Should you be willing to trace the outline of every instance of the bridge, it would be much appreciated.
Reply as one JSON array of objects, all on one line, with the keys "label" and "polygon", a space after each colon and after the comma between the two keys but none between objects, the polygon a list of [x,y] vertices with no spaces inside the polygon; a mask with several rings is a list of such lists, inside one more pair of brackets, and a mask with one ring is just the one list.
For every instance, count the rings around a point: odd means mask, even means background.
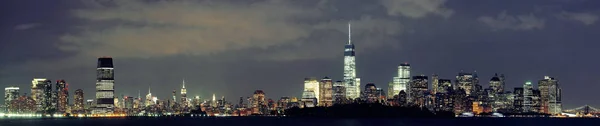
[{"label": "bridge", "polygon": [[589,114],[596,115],[600,115],[600,110],[591,106],[587,105],[583,105],[585,106],[581,106],[576,108],[563,110],[563,112],[567,113],[571,113],[573,114],[578,113],[586,115]]}]

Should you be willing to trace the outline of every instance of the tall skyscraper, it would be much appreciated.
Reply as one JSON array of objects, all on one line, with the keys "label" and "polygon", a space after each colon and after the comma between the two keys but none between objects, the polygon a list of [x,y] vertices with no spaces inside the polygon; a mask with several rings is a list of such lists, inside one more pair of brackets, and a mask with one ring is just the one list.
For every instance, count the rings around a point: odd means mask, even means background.
[{"label": "tall skyscraper", "polygon": [[44,90],[43,90],[46,84],[47,83],[51,83],[50,80],[45,79],[41,78],[34,78],[32,81],[31,96],[35,103],[34,105],[37,111],[41,111],[43,109],[42,107],[44,96]]},{"label": "tall skyscraper", "polygon": [[408,94],[410,93],[410,87],[411,73],[410,75],[411,68],[410,64],[406,63],[404,63],[398,66],[398,76],[394,78],[393,83],[395,83],[394,87],[395,92],[392,93],[394,93],[398,92],[398,93],[403,90]]},{"label": "tall skyscraper", "polygon": [[317,100],[321,99],[320,98],[320,90],[319,81],[317,79],[313,78],[305,78],[304,83],[304,92],[314,92],[314,95]]},{"label": "tall skyscraper", "polygon": [[181,98],[180,102],[181,100],[182,109],[187,110],[188,106],[189,106],[187,96],[187,91],[185,87],[185,80],[182,80]]},{"label": "tall skyscraper", "polygon": [[504,86],[502,81],[498,75],[496,73],[495,76],[491,78],[489,84],[490,88],[494,95],[495,94],[504,92]]},{"label": "tall skyscraper", "polygon": [[145,107],[150,107],[148,106],[154,105],[152,99],[151,89],[149,87],[148,94],[146,96],[145,105],[144,103]]},{"label": "tall skyscraper", "polygon": [[457,80],[456,81],[457,88],[460,88],[464,90],[467,96],[470,96],[473,91],[475,84],[475,79],[474,74],[470,73],[460,72],[456,77]]},{"label": "tall skyscraper", "polygon": [[256,90],[253,95],[252,102],[252,113],[255,114],[264,114],[263,112],[266,107],[265,97],[265,93],[261,90]]},{"label": "tall skyscraper", "polygon": [[84,93],[82,89],[78,89],[75,91],[74,100],[74,106],[72,110],[79,112],[83,112],[84,106],[85,108],[84,99]]},{"label": "tall skyscraper", "polygon": [[433,74],[431,77],[431,86],[432,84],[431,94],[435,95],[438,91],[439,87],[438,89],[439,85],[439,76],[437,74]]},{"label": "tall skyscraper", "polygon": [[69,97],[68,88],[68,84],[63,80],[58,80],[56,83],[56,91],[57,101],[57,105],[56,107],[58,112],[65,112],[68,106],[69,100],[68,102]]},{"label": "tall skyscraper", "polygon": [[421,76],[413,76],[411,81],[410,84],[410,91],[408,100],[413,104],[422,107],[424,107],[426,102],[425,93],[427,92],[428,88],[428,77],[424,75],[419,75]]},{"label": "tall skyscraper", "polygon": [[320,81],[319,86],[319,95],[320,97],[318,103],[319,106],[332,106],[333,102],[333,83],[331,79],[327,77],[325,77]]},{"label": "tall skyscraper", "polygon": [[533,87],[532,83],[528,81],[523,86],[523,112],[532,112],[533,102]]},{"label": "tall skyscraper", "polygon": [[341,81],[337,81],[333,83],[333,92],[334,94],[333,98],[334,104],[344,104],[346,100],[346,91],[344,83]]},{"label": "tall skyscraper", "polygon": [[343,77],[346,88],[347,98],[352,99],[359,98],[360,94],[360,84],[359,80],[356,76],[357,72],[356,72],[355,51],[355,47],[353,43],[351,41],[351,25],[349,22],[348,26],[348,30],[349,32],[348,37],[348,42],[345,46],[344,55],[344,75]]},{"label": "tall skyscraper", "polygon": [[98,58],[97,68],[96,95],[96,105],[93,111],[91,112],[94,114],[109,114],[114,112],[114,86],[114,74],[113,59],[110,57],[102,57]]},{"label": "tall skyscraper", "polygon": [[365,85],[364,92],[362,94],[362,98],[360,98],[368,103],[376,103],[378,100],[378,93],[377,88],[374,83],[369,83]]},{"label": "tall skyscraper", "polygon": [[554,79],[553,77],[545,76],[544,79],[539,81],[538,84],[538,88],[540,91],[540,95],[542,112],[555,115],[557,114],[561,114],[562,110],[561,94],[561,90],[559,86],[558,85],[558,80]]},{"label": "tall skyscraper", "polygon": [[6,108],[10,108],[11,106],[11,104],[10,104],[12,100],[15,100],[19,98],[19,94],[20,90],[19,87],[6,87],[5,90],[5,94],[4,101]]},{"label": "tall skyscraper", "polygon": [[43,88],[43,95],[42,110],[45,112],[51,112],[51,110],[55,109],[56,106],[52,104],[57,102],[55,102],[55,97],[53,97],[55,93],[53,93],[52,88],[52,84],[50,80],[47,80],[46,84],[45,82],[44,84],[42,90]]}]

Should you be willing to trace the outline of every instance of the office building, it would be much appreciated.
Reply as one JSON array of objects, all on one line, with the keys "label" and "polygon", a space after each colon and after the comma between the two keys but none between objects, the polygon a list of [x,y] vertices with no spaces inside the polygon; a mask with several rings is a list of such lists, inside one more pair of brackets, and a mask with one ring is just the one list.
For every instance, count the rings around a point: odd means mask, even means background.
[{"label": "office building", "polygon": [[58,80],[56,83],[56,88],[55,90],[57,98],[57,102],[56,107],[58,112],[62,112],[63,113],[67,110],[69,101],[68,102],[69,98],[68,84],[63,80]]},{"label": "office building", "polygon": [[337,82],[333,83],[333,91],[334,95],[333,96],[333,100],[334,104],[344,104],[346,101],[346,95],[345,91],[346,91],[344,83],[341,81],[335,81]]},{"label": "office building", "polygon": [[187,111],[189,108],[188,100],[187,95],[187,91],[185,87],[185,80],[182,81],[181,97],[181,108],[185,111]]},{"label": "office building", "polygon": [[522,106],[523,112],[534,112],[532,111],[533,109],[533,87],[532,83],[528,81],[523,86],[523,108]]},{"label": "office building", "polygon": [[376,103],[378,100],[378,95],[377,88],[374,83],[369,83],[365,85],[364,91],[361,98],[364,101],[368,103]]},{"label": "office building", "polygon": [[456,76],[456,82],[457,88],[460,88],[464,90],[467,96],[470,96],[474,89],[476,84],[478,83],[477,79],[475,75],[476,74],[461,72]]},{"label": "office building", "polygon": [[558,80],[552,77],[546,76],[545,75],[544,79],[539,81],[538,84],[538,88],[540,91],[540,97],[543,111],[541,112],[554,115],[561,114],[562,112],[561,91],[560,87],[558,85]]},{"label": "office building", "polygon": [[304,91],[307,92],[311,92],[315,93],[313,94],[315,99],[319,100],[320,96],[319,81],[316,80],[318,79],[312,78],[305,78],[304,83]]},{"label": "office building", "polygon": [[434,95],[437,93],[439,88],[438,89],[439,85],[439,76],[437,74],[433,74],[431,77],[431,83],[432,87],[430,93]]},{"label": "office building", "polygon": [[452,85],[452,81],[449,79],[438,79],[437,83],[438,83],[437,89],[436,93],[447,93],[451,91],[452,89],[453,91]]},{"label": "office building", "polygon": [[84,101],[84,93],[82,89],[78,89],[75,91],[74,100],[74,105],[72,111],[83,112],[85,106]]},{"label": "office building", "polygon": [[19,87],[6,87],[5,89],[5,93],[4,102],[7,109],[11,107],[11,101],[14,100],[18,99],[19,98],[19,94],[20,90]]},{"label": "office building", "polygon": [[332,106],[333,104],[333,83],[331,79],[327,77],[325,77],[320,81],[319,86],[319,98],[320,96],[318,103],[319,106],[326,106],[324,107]]},{"label": "office building", "polygon": [[426,102],[425,97],[425,95],[428,89],[428,77],[424,75],[419,75],[421,76],[413,76],[411,81],[410,83],[410,87],[409,96],[408,98],[409,102],[415,105],[422,107],[424,107]]},{"label": "office building", "polygon": [[96,105],[92,111],[93,114],[112,114],[114,111],[115,104],[114,103],[114,74],[113,59],[110,57],[100,57],[99,59],[98,57],[97,70],[96,68],[97,73],[96,84]]},{"label": "office building", "polygon": [[[348,32],[349,30],[348,38],[348,42],[345,46],[344,55],[344,73],[343,77],[344,83],[346,88],[347,98],[352,99],[359,98],[360,94],[360,79],[358,78],[357,77],[355,57],[355,47],[353,43],[351,41],[351,25],[349,22],[348,27]],[[318,95],[318,92],[314,92],[317,93]]]},{"label": "office building", "polygon": [[[265,93],[261,90],[256,90],[253,95],[252,100],[252,113],[255,114],[264,114],[266,108]],[[214,98],[213,99],[214,101]]]}]

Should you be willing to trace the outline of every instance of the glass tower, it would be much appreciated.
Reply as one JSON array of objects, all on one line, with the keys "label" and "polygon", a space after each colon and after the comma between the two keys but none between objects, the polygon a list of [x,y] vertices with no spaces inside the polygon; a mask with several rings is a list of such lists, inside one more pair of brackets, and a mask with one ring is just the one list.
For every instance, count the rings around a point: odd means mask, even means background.
[{"label": "glass tower", "polygon": [[352,99],[359,98],[360,90],[360,84],[359,80],[356,76],[355,52],[355,47],[353,43],[352,45],[351,38],[351,25],[349,22],[348,26],[349,36],[348,42],[345,46],[344,55],[344,74],[343,79],[346,86],[346,93],[347,93],[346,97],[350,99]]},{"label": "glass tower", "polygon": [[102,114],[111,113],[113,112],[114,104],[114,76],[113,59],[110,57],[100,57],[99,59],[98,57],[97,70],[96,93],[96,105],[95,110],[91,112],[94,114]]}]

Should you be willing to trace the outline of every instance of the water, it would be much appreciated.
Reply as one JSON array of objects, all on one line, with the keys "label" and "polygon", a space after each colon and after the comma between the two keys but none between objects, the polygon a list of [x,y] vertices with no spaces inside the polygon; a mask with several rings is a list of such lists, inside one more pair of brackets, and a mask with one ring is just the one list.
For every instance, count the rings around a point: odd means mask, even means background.
[{"label": "water", "polygon": [[99,118],[45,119],[0,119],[0,126],[428,126],[432,125],[439,126],[573,126],[578,125],[595,126],[600,125],[600,119],[582,118],[460,118],[438,119],[410,119],[404,118],[364,119],[348,119],[326,118],[288,118],[266,117],[216,117],[214,118]]}]

